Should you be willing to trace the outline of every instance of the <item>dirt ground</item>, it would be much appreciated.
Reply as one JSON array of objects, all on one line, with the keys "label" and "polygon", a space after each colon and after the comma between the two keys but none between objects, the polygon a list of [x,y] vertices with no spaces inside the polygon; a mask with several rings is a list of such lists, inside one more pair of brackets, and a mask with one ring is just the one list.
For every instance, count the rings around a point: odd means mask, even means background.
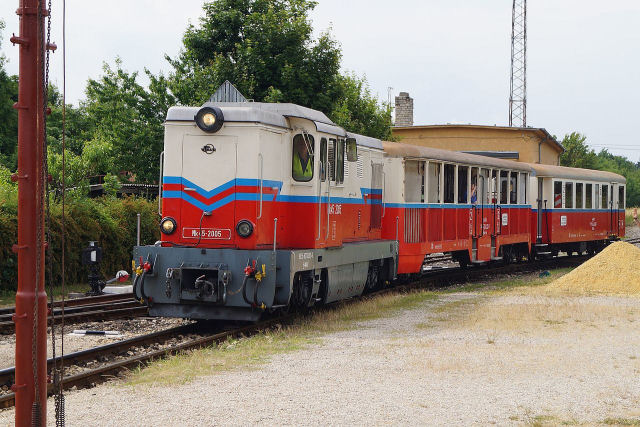
[{"label": "dirt ground", "polygon": [[[90,425],[113,426],[138,425],[178,426],[270,424],[298,425],[425,424],[429,425],[512,424],[528,425],[640,423],[640,298],[608,296],[560,297],[536,295],[527,288],[509,291],[449,293],[392,317],[360,323],[354,329],[328,335],[318,344],[304,350],[272,356],[267,363],[251,369],[240,369],[200,378],[188,383],[168,386],[130,386],[116,382],[66,394],[67,425]],[[0,425],[12,425],[13,410],[0,411]],[[53,420],[53,404],[49,403],[49,420]]]}]

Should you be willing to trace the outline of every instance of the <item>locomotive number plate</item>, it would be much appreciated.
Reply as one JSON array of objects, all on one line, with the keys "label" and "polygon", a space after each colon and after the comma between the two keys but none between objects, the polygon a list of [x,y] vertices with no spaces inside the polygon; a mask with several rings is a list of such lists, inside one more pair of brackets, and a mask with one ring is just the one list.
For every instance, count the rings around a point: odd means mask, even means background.
[{"label": "locomotive number plate", "polygon": [[[199,238],[204,239],[231,240],[231,231],[230,229],[198,228],[183,228],[183,238],[188,238],[197,239]],[[202,233],[202,237],[200,237],[200,233]]]}]

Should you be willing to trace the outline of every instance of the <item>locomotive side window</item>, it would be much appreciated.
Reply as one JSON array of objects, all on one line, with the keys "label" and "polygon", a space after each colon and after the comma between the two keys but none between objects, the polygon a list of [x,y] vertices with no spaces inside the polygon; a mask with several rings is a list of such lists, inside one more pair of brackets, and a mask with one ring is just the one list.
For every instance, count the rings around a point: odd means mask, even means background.
[{"label": "locomotive side window", "polygon": [[570,209],[574,208],[573,207],[573,183],[569,182],[565,182],[565,208]]},{"label": "locomotive side window", "polygon": [[336,157],[336,174],[335,181],[338,185],[344,182],[345,160],[345,139],[340,139],[337,144]]},{"label": "locomotive side window", "polygon": [[314,165],[313,152],[314,139],[313,136],[306,134],[296,134],[293,139],[292,173],[294,180],[301,182],[309,182],[313,177],[313,169]]},{"label": "locomotive side window", "polygon": [[469,191],[468,190],[468,166],[458,166],[458,203],[466,204],[469,203],[468,198]]},{"label": "locomotive side window", "polygon": [[601,209],[608,209],[609,207],[609,185],[604,184],[603,186],[602,184],[602,194],[601,205]]},{"label": "locomotive side window", "polygon": [[507,194],[508,188],[508,172],[506,171],[501,171],[500,174],[500,204],[507,204],[508,202],[508,198]]},{"label": "locomotive side window", "polygon": [[321,138],[320,147],[320,165],[321,169],[320,173],[321,175],[320,179],[323,181],[326,180],[327,170],[327,139],[325,138]]},{"label": "locomotive side window", "polygon": [[455,203],[455,165],[451,164],[444,164],[444,203]]},{"label": "locomotive side window", "polygon": [[578,209],[582,209],[583,207],[583,199],[584,201],[583,192],[583,183],[576,183],[576,208]]},{"label": "locomotive side window", "polygon": [[335,161],[336,145],[337,142],[336,139],[329,139],[328,150],[328,165],[329,181],[335,181],[335,177],[336,163]]},{"label": "locomotive side window", "polygon": [[511,172],[510,181],[510,203],[513,204],[517,204],[518,200],[517,196],[518,194],[518,173],[516,172]]},{"label": "locomotive side window", "polygon": [[554,208],[562,208],[562,182],[560,181],[555,181],[554,184]]},{"label": "locomotive side window", "polygon": [[589,183],[585,185],[585,208],[589,209],[593,209],[594,208],[593,203],[593,185]]}]

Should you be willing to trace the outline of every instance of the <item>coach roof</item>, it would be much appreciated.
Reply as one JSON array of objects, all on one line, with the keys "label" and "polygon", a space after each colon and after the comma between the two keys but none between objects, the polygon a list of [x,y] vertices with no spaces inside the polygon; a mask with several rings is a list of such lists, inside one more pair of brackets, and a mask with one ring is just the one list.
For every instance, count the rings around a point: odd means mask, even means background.
[{"label": "coach roof", "polygon": [[472,166],[482,166],[491,168],[515,170],[531,173],[532,169],[529,164],[483,156],[421,146],[385,141],[383,145],[385,151],[385,155],[389,157],[410,158],[421,158],[445,161],[446,162],[459,163]]},{"label": "coach roof", "polygon": [[566,179],[585,181],[626,183],[625,177],[615,173],[606,171],[558,166],[542,164],[528,164],[534,171],[536,177],[546,177]]}]

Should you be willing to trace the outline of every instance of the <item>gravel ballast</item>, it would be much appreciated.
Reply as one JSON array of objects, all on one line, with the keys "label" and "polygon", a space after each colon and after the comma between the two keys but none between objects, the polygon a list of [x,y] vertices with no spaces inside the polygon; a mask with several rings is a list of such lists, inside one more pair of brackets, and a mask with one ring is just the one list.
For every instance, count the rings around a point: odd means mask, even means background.
[{"label": "gravel ballast", "polygon": [[[362,323],[352,330],[331,334],[323,338],[322,343],[301,351],[273,356],[265,365],[200,378],[190,383],[166,386],[127,386],[119,382],[67,393],[67,425],[99,425],[104,426],[147,425],[178,426],[276,424],[294,425],[343,424],[496,424],[531,423],[543,418],[555,424],[561,422],[598,423],[608,418],[640,417],[640,337],[637,331],[640,314],[637,298],[598,296],[571,299],[525,295],[498,295],[457,292],[391,317]],[[0,425],[12,425],[13,410],[0,411]],[[49,419],[53,420],[53,403],[49,400]]]}]

